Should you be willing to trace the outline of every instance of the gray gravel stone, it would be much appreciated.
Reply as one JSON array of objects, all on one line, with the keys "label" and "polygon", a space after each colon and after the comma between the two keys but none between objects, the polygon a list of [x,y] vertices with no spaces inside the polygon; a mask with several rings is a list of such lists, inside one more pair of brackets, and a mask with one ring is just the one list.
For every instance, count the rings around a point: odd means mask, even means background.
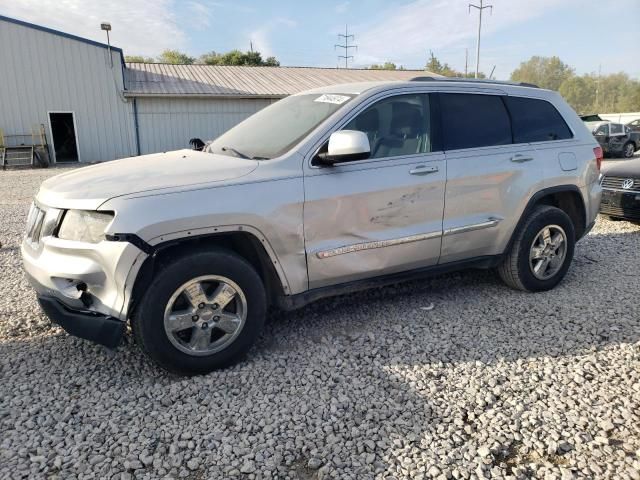
[{"label": "gray gravel stone", "polygon": [[640,325],[638,299],[640,288],[640,226],[599,218],[593,232],[577,245],[574,262],[564,282],[552,291],[535,295],[509,290],[490,272],[470,271],[319,301],[297,312],[273,314],[261,338],[242,364],[204,376],[180,379],[158,369],[144,357],[130,339],[114,353],[68,335],[45,319],[22,272],[19,248],[28,205],[41,180],[64,169],[0,172],[0,434],[0,478],[255,478],[301,479],[469,478],[636,478],[640,469]]}]

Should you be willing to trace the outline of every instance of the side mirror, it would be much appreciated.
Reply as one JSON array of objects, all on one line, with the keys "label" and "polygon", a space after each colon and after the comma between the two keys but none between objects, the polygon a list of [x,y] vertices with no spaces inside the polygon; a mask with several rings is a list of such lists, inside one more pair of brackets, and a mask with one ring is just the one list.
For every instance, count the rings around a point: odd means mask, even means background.
[{"label": "side mirror", "polygon": [[366,159],[370,157],[370,146],[368,137],[364,132],[352,130],[343,130],[332,133],[329,140],[327,153],[321,153],[316,156],[316,163],[327,166],[331,166],[337,163]]}]

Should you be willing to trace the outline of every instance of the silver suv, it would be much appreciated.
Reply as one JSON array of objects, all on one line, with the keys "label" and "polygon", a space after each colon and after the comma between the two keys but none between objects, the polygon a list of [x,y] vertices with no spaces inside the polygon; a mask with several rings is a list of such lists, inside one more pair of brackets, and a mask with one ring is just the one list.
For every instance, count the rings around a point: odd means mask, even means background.
[{"label": "silver suv", "polygon": [[557,93],[529,86],[494,82],[446,81],[422,78],[409,82],[363,83],[327,87],[290,96],[255,114],[208,145],[205,151],[182,150],[114,161],[68,172],[45,181],[33,201],[22,251],[25,268],[46,314],[71,334],[112,347],[119,345],[128,319],[138,345],[165,369],[188,374],[206,372],[232,363],[246,353],[261,331],[268,307],[292,310],[319,298],[431,274],[470,267],[495,268],[510,287],[533,292],[551,289],[561,281],[570,266],[576,241],[590,231],[597,214],[602,192],[598,180],[602,151],[585,125]]}]

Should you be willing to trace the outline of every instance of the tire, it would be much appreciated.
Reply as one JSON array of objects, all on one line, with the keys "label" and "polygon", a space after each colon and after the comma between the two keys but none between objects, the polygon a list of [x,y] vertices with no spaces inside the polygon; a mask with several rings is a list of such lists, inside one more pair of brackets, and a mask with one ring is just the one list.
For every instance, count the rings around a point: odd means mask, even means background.
[{"label": "tire", "polygon": [[[522,226],[517,232],[511,248],[498,268],[498,272],[503,281],[512,288],[531,292],[545,291],[554,288],[564,277],[570,266],[573,257],[575,246],[575,231],[572,221],[564,211],[552,206],[540,205],[531,212]],[[544,236],[544,229],[549,229],[551,239],[558,238],[556,235],[564,236],[563,241],[557,244],[564,245],[562,253],[560,247],[554,250],[552,241],[547,248]],[[539,254],[540,259],[531,260],[529,255],[534,253]],[[534,273],[534,267],[542,267],[538,273]],[[546,258],[547,264],[541,263]],[[541,242],[545,242],[544,249]]]},{"label": "tire", "polygon": [[135,339],[145,353],[163,368],[174,373],[190,375],[202,374],[234,364],[244,356],[260,334],[265,320],[267,305],[265,290],[261,278],[248,262],[231,251],[217,249],[178,256],[160,268],[143,295],[131,319]]},{"label": "tire", "polygon": [[621,155],[624,158],[631,158],[634,156],[635,150],[635,146],[633,142],[628,142],[623,146],[622,150]]}]

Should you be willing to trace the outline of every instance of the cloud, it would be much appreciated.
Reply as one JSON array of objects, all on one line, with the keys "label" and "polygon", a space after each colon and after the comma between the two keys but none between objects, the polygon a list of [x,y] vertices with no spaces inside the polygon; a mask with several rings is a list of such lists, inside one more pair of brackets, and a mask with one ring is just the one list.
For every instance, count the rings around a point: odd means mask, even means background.
[{"label": "cloud", "polygon": [[[381,12],[379,17],[375,22],[359,25],[352,31],[360,32],[356,38],[359,49],[357,63],[378,62],[390,59],[396,63],[415,64],[418,58],[421,63],[425,61],[429,50],[435,51],[463,44],[471,47],[476,45],[474,39],[477,33],[478,13],[473,8],[469,14],[466,2],[454,2],[450,0],[415,0],[404,5],[391,7]],[[536,0],[535,8],[531,8],[530,0],[493,0],[494,10],[491,16],[485,9],[483,19],[483,36],[542,15],[557,6],[557,0]]]},{"label": "cloud", "polygon": [[268,27],[262,27],[250,33],[250,39],[253,45],[253,48],[261,53],[263,58],[265,58],[273,55],[270,42],[268,37],[271,29]]},{"label": "cloud", "polygon": [[110,33],[112,45],[123,48],[126,54],[132,54],[153,56],[168,48],[185,48],[186,38],[184,31],[177,26],[172,10],[172,0],[110,0],[105,2],[96,0],[13,0],[9,2],[4,2],[0,8],[0,14],[16,18],[101,42],[106,42],[105,34],[100,29],[100,22],[109,21],[113,29]]},{"label": "cloud", "polygon": [[261,53],[263,58],[269,57],[274,55],[269,38],[272,32],[280,26],[284,26],[290,28],[296,27],[297,23],[295,20],[284,17],[279,17],[250,32],[249,37],[255,49]]},{"label": "cloud", "polygon": [[199,30],[203,30],[209,28],[211,25],[212,16],[210,7],[202,3],[195,1],[190,1],[187,3],[187,7],[190,13],[189,18],[189,24],[195,28]]},{"label": "cloud", "polygon": [[338,13],[345,13],[349,7],[350,5],[350,1],[345,1],[335,6],[335,12]]}]

